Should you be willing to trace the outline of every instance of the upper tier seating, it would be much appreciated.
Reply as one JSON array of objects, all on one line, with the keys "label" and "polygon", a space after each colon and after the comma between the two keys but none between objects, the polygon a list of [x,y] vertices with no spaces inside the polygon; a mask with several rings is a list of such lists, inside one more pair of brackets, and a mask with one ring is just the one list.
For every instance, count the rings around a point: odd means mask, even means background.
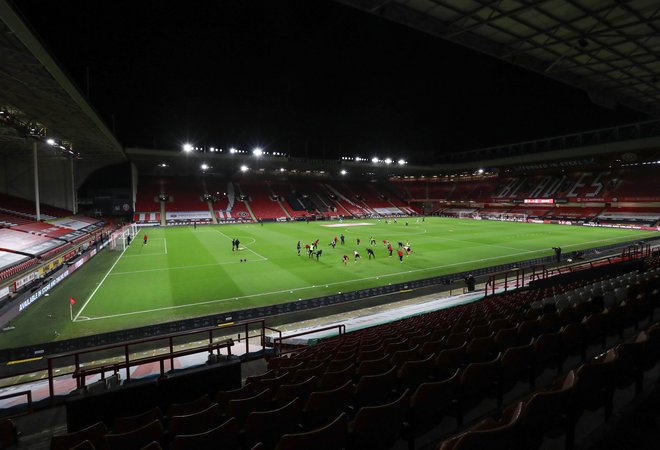
[{"label": "upper tier seating", "polygon": [[165,194],[169,196],[171,201],[166,203],[166,211],[171,212],[202,211],[208,211],[208,204],[200,198],[207,192],[203,183],[203,179],[193,177],[189,178],[163,178],[163,186]]},{"label": "upper tier seating", "polygon": [[275,219],[287,216],[278,201],[273,199],[274,194],[269,185],[263,182],[240,181],[240,186],[242,191],[250,200],[250,207],[254,215],[260,219]]},{"label": "upper tier seating", "polygon": [[[11,216],[22,217],[29,220],[36,220],[35,203],[36,202],[0,193],[0,212],[8,214]],[[70,216],[72,212],[64,209],[40,203],[40,213],[42,219],[52,219],[58,217],[65,217]]]},{"label": "upper tier seating", "polygon": [[164,185],[161,181],[161,179],[156,177],[140,177],[138,183],[135,209],[136,207],[136,212],[153,212],[160,211],[160,205],[157,197],[161,194],[165,194]]}]

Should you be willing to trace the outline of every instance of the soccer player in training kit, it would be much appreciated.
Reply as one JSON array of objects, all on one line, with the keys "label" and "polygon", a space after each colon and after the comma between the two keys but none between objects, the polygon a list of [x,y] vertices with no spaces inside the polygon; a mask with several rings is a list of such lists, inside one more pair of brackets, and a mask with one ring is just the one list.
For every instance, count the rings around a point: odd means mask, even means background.
[{"label": "soccer player in training kit", "polygon": [[347,255],[343,255],[342,258],[342,260],[345,266],[348,264],[349,258]]},{"label": "soccer player in training kit", "polygon": [[147,234],[145,234],[143,238],[143,245],[146,245],[147,244],[148,238]]},{"label": "soccer player in training kit", "polygon": [[397,254],[399,258],[401,263],[403,262],[403,257],[404,255],[402,250],[400,248],[397,252]]},{"label": "soccer player in training kit", "polygon": [[367,248],[366,250],[368,255],[368,258],[371,259],[372,259],[372,256],[375,260],[375,255],[372,249],[371,248]]}]

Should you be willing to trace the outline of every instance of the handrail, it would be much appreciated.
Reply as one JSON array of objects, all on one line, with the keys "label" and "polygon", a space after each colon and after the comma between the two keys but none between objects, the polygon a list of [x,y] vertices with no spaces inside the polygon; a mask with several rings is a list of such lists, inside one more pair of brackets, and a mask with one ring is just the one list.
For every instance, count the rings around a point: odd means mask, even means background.
[{"label": "handrail", "polygon": [[[565,266],[559,266],[551,268],[546,268],[545,265],[539,266],[534,266],[527,268],[527,271],[532,270],[532,273],[526,281],[532,281],[535,279],[544,279],[563,274],[595,267],[602,264],[610,264],[624,260],[621,255],[612,255],[588,261],[579,262]],[[484,296],[494,295],[498,279],[504,278],[504,290],[508,292],[509,284],[509,280],[508,275],[515,272],[517,275],[515,288],[525,287],[525,268],[515,268],[493,274],[489,278],[484,287]],[[518,271],[522,271],[522,279],[518,278]],[[538,268],[542,271],[537,273]]]},{"label": "handrail", "polygon": [[[546,279],[555,276],[596,267],[600,265],[609,265],[617,262],[634,259],[641,259],[651,254],[651,249],[650,245],[645,245],[639,252],[625,253],[621,255],[612,255],[588,261],[579,262],[565,266],[559,266],[547,269],[544,265],[539,267],[543,270],[539,273],[534,273],[539,266],[533,266],[527,269],[532,269],[532,275],[529,276],[528,281],[532,281],[535,279]],[[490,295],[494,295],[498,278],[501,279],[504,275],[504,292],[508,291],[509,285],[509,280],[508,275],[514,272],[517,274],[515,288],[525,287],[525,269],[514,268],[509,270],[496,273],[490,276],[484,287],[484,296],[488,296],[490,291]],[[522,270],[522,279],[518,279],[518,272]]]},{"label": "handrail", "polygon": [[[169,353],[165,359],[162,355],[140,358],[129,361],[110,364],[99,365],[91,368],[78,368],[73,372],[72,377],[76,379],[77,387],[82,389],[86,384],[86,377],[92,375],[101,374],[103,380],[105,377],[105,372],[111,371],[115,373],[122,369],[127,369],[127,379],[130,379],[130,373],[128,369],[133,366],[155,362],[160,362],[160,377],[165,376],[165,367],[164,360],[180,356],[185,356],[206,351],[211,353],[215,350],[219,355],[222,348],[226,348],[228,352],[228,356],[231,356],[231,348],[234,344],[233,340],[229,337],[226,341],[186,350],[181,350]],[[170,368],[174,368],[171,363]]]},{"label": "handrail", "polygon": [[[55,396],[54,381],[54,361],[74,357],[74,369],[72,373],[77,382],[78,389],[84,386],[86,376],[112,370],[116,372],[122,369],[126,369],[126,379],[130,381],[130,368],[138,364],[159,362],[161,376],[165,373],[164,366],[164,360],[170,360],[170,367],[174,367],[174,358],[180,356],[206,352],[212,353],[216,351],[220,354],[220,348],[227,348],[229,356],[234,342],[232,338],[217,341],[216,333],[222,333],[226,334],[226,330],[238,328],[245,328],[245,351],[249,354],[249,340],[260,336],[262,351],[265,351],[265,319],[259,319],[244,322],[221,324],[200,329],[184,331],[119,343],[50,355],[46,358],[49,390],[49,395],[51,403]],[[87,369],[82,369],[80,359],[81,355],[104,352],[113,349],[123,349],[123,362],[103,365]],[[131,359],[131,347],[142,344],[167,340],[166,353],[144,358]],[[207,344],[183,350],[174,350],[175,339],[187,336],[203,334],[208,333]],[[259,335],[249,337],[249,325],[259,324]],[[242,340],[239,333],[239,342]]]},{"label": "handrail", "polygon": [[339,324],[305,331],[297,333],[291,335],[283,336],[279,330],[272,330],[279,332],[280,336],[273,339],[273,346],[275,355],[279,355],[291,352],[285,352],[281,349],[284,343],[284,340],[311,334],[314,334],[323,331],[338,329],[338,335],[340,336],[346,333],[346,326],[343,324]]},{"label": "handrail", "polygon": [[4,417],[18,417],[16,416],[31,414],[33,410],[32,403],[32,392],[29,390],[23,390],[25,391],[20,391],[8,394],[2,395],[0,396],[0,400],[2,400],[10,398],[17,397],[25,395],[27,399],[27,411],[24,413],[20,413],[9,416]]}]

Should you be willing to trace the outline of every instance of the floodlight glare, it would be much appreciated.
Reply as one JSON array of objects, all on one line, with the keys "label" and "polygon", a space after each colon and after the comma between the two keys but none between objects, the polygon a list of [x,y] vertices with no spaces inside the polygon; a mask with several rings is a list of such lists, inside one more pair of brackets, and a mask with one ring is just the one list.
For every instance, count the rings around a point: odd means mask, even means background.
[{"label": "floodlight glare", "polygon": [[399,159],[398,162],[399,165],[403,165],[407,163],[406,162],[404,159]]},{"label": "floodlight glare", "polygon": [[205,163],[202,163],[204,164],[201,164],[201,168],[202,170],[206,170],[210,167]]},{"label": "floodlight glare", "polygon": [[50,146],[55,145],[55,140],[51,138],[47,139],[47,144],[52,145]]},{"label": "floodlight glare", "polygon": [[347,171],[343,169],[340,171],[341,176],[342,175],[346,175],[347,173]]},{"label": "floodlight glare", "polygon": [[242,165],[240,168],[240,169],[242,172],[246,172],[249,168],[245,165]]},{"label": "floodlight glare", "polygon": [[279,172],[285,172],[285,170],[287,169],[283,168],[278,169],[281,171]]},{"label": "floodlight glare", "polygon": [[392,159],[391,158],[387,158],[383,161],[387,164],[391,164],[392,163]]},{"label": "floodlight glare", "polygon": [[374,157],[371,159],[372,163],[377,163],[379,161],[378,157]]},{"label": "floodlight glare", "polygon": [[237,151],[236,149],[232,147],[231,149],[230,147],[230,152],[231,154],[235,154]]},{"label": "floodlight glare", "polygon": [[263,151],[262,149],[257,147],[253,151],[253,155],[257,157],[258,157],[263,155]]},{"label": "floodlight glare", "polygon": [[185,143],[183,146],[183,150],[186,152],[191,152],[193,150],[193,146],[189,143]]},{"label": "floodlight glare", "polygon": [[483,169],[479,169],[478,172],[480,174],[481,174],[485,171]]}]

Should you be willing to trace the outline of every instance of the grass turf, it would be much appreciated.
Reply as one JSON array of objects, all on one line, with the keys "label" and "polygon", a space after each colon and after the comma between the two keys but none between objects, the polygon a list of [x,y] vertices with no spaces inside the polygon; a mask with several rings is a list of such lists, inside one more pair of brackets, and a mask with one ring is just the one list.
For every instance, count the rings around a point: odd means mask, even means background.
[{"label": "grass turf", "polygon": [[[51,291],[50,295],[38,301],[12,323],[15,329],[1,335],[0,348],[7,348],[210,314],[278,303],[462,271],[554,254],[551,247],[559,245],[566,252],[649,237],[658,233],[630,230],[436,218],[427,218],[425,222],[401,219],[396,224],[373,220],[349,221],[342,224],[326,222],[235,225],[143,229],[126,251],[104,251]],[[323,253],[319,260],[306,256],[304,245],[318,239]],[[397,241],[409,242],[414,252],[400,263],[396,255]],[[347,244],[331,248],[328,243],[343,232]],[[395,248],[394,256],[389,258],[382,239],[390,240]],[[70,320],[69,297],[77,299],[73,311],[74,321]],[[240,251],[232,251],[232,238],[240,239]],[[372,247],[376,256],[375,261],[367,258],[366,247]],[[301,255],[297,257],[296,244],[299,239],[303,244]],[[353,249],[360,251],[361,259],[354,263]],[[344,253],[350,257],[347,267],[340,258]],[[148,244],[142,245],[143,233],[148,233]],[[378,241],[375,246],[368,245],[371,235]]]}]

